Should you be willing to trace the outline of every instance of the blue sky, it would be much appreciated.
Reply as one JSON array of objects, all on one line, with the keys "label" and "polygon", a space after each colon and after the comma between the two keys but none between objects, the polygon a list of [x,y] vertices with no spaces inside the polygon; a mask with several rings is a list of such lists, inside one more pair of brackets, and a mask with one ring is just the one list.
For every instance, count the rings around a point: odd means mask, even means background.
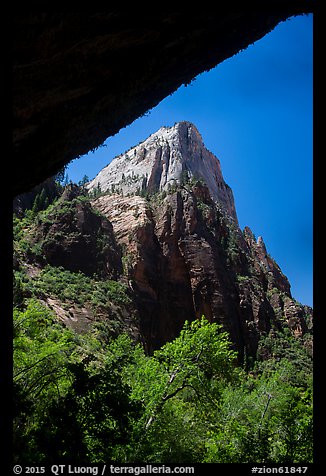
[{"label": "blue sky", "polygon": [[200,75],[187,87],[182,86],[172,95],[166,98],[146,115],[138,119],[105,142],[105,147],[71,162],[67,169],[69,179],[77,183],[85,174],[91,179],[117,155],[143,140],[162,126],[170,126],[179,121],[186,120],[194,123],[203,137],[204,144],[219,158],[225,180],[233,190],[240,227],[249,226],[257,237],[262,236],[269,252],[289,279],[293,297],[304,304],[313,305],[312,233],[313,165],[312,77],[313,21],[312,15],[291,18],[280,24],[269,34],[243,51],[209,71]]}]

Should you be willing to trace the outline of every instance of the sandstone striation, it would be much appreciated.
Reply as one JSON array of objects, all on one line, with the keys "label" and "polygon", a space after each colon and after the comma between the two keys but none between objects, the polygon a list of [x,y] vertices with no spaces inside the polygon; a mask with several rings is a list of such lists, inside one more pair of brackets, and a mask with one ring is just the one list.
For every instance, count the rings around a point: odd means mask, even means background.
[{"label": "sandstone striation", "polygon": [[116,158],[86,185],[90,193],[102,193],[99,197],[92,201],[92,205],[112,223],[114,234],[123,251],[124,272],[127,276],[139,315],[140,331],[149,350],[157,348],[177,335],[185,320],[192,320],[204,314],[210,321],[217,321],[228,331],[241,358],[255,355],[260,337],[268,334],[271,329],[281,329],[286,325],[295,336],[302,337],[308,330],[308,322],[313,311],[296,302],[291,296],[290,283],[275,261],[268,253],[262,236],[256,239],[249,227],[239,228],[232,191],[223,178],[220,162],[214,154],[207,150],[196,127],[189,122],[183,121],[171,127],[162,127],[147,139]]},{"label": "sandstone striation", "polygon": [[87,186],[89,191],[100,189],[103,192],[113,192],[118,191],[123,194],[149,194],[164,190],[168,191],[177,185],[181,185],[192,179],[201,179],[206,183],[212,197],[216,201],[223,207],[230,217],[237,221],[236,213],[232,190],[224,180],[221,169],[220,162],[216,156],[205,147],[201,136],[195,125],[183,120],[172,127],[162,127],[147,139],[123,154],[116,157],[109,165],[102,169],[99,173]]},{"label": "sandstone striation", "polygon": [[[197,128],[189,122],[181,122],[170,128],[164,127],[144,141],[118,157],[98,174],[88,185],[89,195],[81,188],[74,185],[67,186],[60,198],[34,216],[26,229],[18,229],[19,244],[15,246],[15,270],[21,273],[23,269],[28,282],[42,280],[42,268],[62,269],[86,277],[87,297],[76,304],[70,297],[64,298],[57,293],[42,294],[43,301],[55,311],[61,321],[78,331],[82,331],[97,320],[106,323],[114,335],[125,330],[143,342],[148,352],[152,352],[178,335],[186,320],[191,321],[204,315],[209,321],[219,323],[228,332],[241,362],[250,357],[255,358],[261,338],[285,329],[303,342],[306,334],[312,334],[312,309],[299,303],[292,297],[290,283],[276,262],[269,254],[262,237],[256,238],[248,226],[241,230],[238,223],[232,192],[224,181],[219,160],[206,149]],[[20,294],[26,292],[20,278],[15,282]],[[28,289],[37,289],[31,282]],[[116,302],[111,302],[108,296],[113,296]]]},{"label": "sandstone striation", "polygon": [[[285,325],[296,337],[302,337],[308,330],[307,323],[313,310],[296,302],[291,296],[289,282],[276,263],[268,254],[262,238],[256,239],[248,227],[242,232],[232,219],[228,218],[211,196],[207,187],[199,182],[190,187],[184,187],[166,196],[158,194],[148,201],[141,197],[125,197],[114,195],[104,195],[91,202],[92,206],[100,211],[111,221],[118,242],[123,248],[124,271],[128,276],[129,283],[139,315],[140,332],[150,352],[178,334],[185,320],[192,320],[204,314],[210,321],[218,322],[228,331],[241,359],[246,356],[255,356],[260,336],[268,334],[271,329],[282,329]],[[137,209],[138,218],[134,217]]]}]

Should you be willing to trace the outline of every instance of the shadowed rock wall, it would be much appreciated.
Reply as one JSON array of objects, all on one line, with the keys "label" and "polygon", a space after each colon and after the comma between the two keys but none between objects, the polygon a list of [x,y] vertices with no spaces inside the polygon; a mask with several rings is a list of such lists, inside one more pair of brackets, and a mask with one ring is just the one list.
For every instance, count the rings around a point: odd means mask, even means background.
[{"label": "shadowed rock wall", "polygon": [[253,10],[248,7],[241,9],[214,7],[214,11],[191,8],[170,11],[165,7],[149,10],[116,8],[110,12],[94,13],[79,12],[69,13],[16,13],[14,20],[13,69],[14,125],[14,154],[15,180],[13,186],[13,196],[26,191],[55,173],[71,160],[101,145],[107,137],[113,135],[160,102],[163,98],[172,93],[181,85],[189,83],[196,75],[211,68],[262,37],[280,22],[294,15],[311,12],[310,2],[300,2],[292,1],[290,7],[284,6],[280,9],[261,11]]}]

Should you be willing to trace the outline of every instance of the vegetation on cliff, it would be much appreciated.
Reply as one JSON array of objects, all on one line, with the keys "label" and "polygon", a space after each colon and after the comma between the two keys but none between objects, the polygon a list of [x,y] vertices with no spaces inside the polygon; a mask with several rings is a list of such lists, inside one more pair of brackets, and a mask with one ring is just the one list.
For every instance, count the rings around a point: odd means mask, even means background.
[{"label": "vegetation on cliff", "polygon": [[[239,359],[230,335],[216,320],[190,316],[173,339],[149,353],[143,336],[137,327],[137,296],[132,284],[133,259],[127,268],[122,266],[128,252],[116,243],[110,222],[95,209],[85,195],[50,200],[42,199],[46,206],[33,205],[14,221],[14,455],[16,463],[95,463],[99,462],[134,463],[256,462],[267,463],[307,463],[312,461],[312,338],[309,321],[301,334],[290,323],[303,308],[294,305],[287,292],[287,283],[270,257],[265,257],[265,250],[248,236],[246,246],[242,237],[206,198],[203,186],[198,186],[196,196],[190,187],[188,191],[176,190],[165,196],[151,197],[148,203],[154,213],[164,215],[164,206],[169,207],[171,221],[178,213],[172,208],[176,202],[187,212],[183,193],[187,194],[187,202],[193,220],[201,226],[208,243],[218,243],[222,264],[234,279],[233,287],[246,310],[255,294],[260,304],[258,346],[256,352]],[[78,268],[70,269],[74,255],[87,243],[90,255],[102,257],[92,268],[77,260]],[[86,315],[88,324],[81,327],[73,327],[81,314]],[[258,264],[257,257],[269,266],[266,275]],[[64,250],[62,266],[53,250]],[[290,320],[284,317],[288,300],[291,313]],[[87,242],[80,237],[86,230]]]}]

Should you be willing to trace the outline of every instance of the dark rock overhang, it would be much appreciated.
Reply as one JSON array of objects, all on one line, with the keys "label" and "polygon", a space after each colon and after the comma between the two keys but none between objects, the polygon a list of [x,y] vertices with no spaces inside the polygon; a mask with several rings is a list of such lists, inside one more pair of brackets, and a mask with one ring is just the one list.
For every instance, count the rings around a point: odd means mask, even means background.
[{"label": "dark rock overhang", "polygon": [[268,33],[280,22],[294,15],[311,12],[311,1],[299,2],[293,1],[278,9],[261,10],[246,8],[222,9],[215,5],[212,11],[192,8],[169,11],[164,5],[147,11],[118,8],[102,13],[39,13],[17,14],[14,19],[13,75],[14,123],[14,156],[15,178],[13,189],[14,196],[26,191],[55,173],[70,161],[98,147],[107,139],[148,111],[183,84],[187,84],[201,72],[206,71],[245,48]]}]

